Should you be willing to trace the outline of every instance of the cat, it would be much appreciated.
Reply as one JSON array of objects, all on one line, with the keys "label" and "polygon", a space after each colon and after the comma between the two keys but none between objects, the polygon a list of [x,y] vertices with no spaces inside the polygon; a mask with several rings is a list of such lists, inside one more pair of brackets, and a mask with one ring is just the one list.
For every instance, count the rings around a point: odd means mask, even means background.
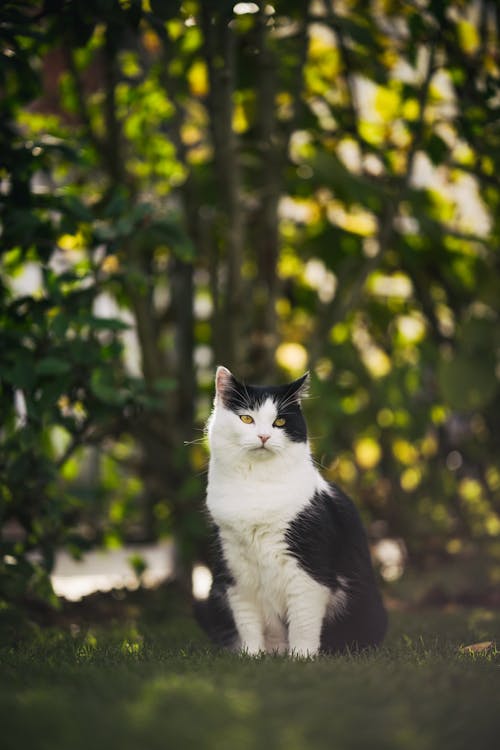
[{"label": "cat", "polygon": [[208,598],[196,604],[197,619],[216,645],[254,655],[264,652],[286,654],[298,657],[313,657],[320,653],[336,653],[361,650],[379,645],[385,635],[387,619],[372,567],[366,535],[354,504],[335,484],[327,482],[316,468],[311,455],[301,403],[308,386],[308,374],[288,384],[273,387],[244,385],[225,367],[218,367],[216,373],[216,392],[213,411],[206,426],[210,451],[206,505],[214,530],[214,554],[213,581]]}]

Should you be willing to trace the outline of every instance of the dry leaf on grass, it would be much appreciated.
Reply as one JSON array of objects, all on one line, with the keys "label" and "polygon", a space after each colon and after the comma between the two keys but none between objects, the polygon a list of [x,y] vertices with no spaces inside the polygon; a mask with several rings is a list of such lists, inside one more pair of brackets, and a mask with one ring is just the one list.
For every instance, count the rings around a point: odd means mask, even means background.
[{"label": "dry leaf on grass", "polygon": [[485,641],[468,645],[464,645],[459,647],[459,651],[462,653],[482,653],[488,651],[492,649],[494,645],[494,641]]}]

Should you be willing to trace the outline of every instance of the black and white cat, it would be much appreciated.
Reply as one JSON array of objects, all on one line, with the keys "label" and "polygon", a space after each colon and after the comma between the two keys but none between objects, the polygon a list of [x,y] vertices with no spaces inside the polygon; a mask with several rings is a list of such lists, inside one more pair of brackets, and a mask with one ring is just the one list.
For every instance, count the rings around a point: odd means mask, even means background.
[{"label": "black and white cat", "polygon": [[309,381],[307,375],[289,384],[275,387],[247,386],[237,381],[229,370],[219,366],[216,375],[216,395],[208,426],[210,456],[206,504],[216,532],[216,556],[213,582],[209,598],[197,605],[198,620],[216,644],[251,654],[262,652],[289,653],[296,656],[312,656],[320,652],[338,652],[363,649],[381,643],[386,629],[386,615],[373,573],[367,541],[359,516],[351,500],[336,486],[323,478],[314,465],[307,438],[306,424],[299,404]]}]

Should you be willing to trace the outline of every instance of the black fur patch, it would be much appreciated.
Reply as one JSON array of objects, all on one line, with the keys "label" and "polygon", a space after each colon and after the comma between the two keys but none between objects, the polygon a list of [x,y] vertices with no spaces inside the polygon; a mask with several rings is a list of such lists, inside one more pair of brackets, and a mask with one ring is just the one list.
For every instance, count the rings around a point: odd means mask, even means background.
[{"label": "black fur patch", "polygon": [[238,414],[243,414],[247,411],[259,408],[267,399],[271,399],[277,404],[277,416],[286,418],[285,424],[282,428],[292,442],[307,442],[307,429],[305,420],[301,410],[300,401],[300,393],[307,378],[307,375],[291,383],[278,386],[259,386],[242,384],[232,376],[231,383],[223,392],[223,402],[226,408]]},{"label": "black fur patch", "polygon": [[289,552],[310,576],[333,591],[343,590],[347,597],[346,609],[341,616],[333,620],[326,619],[323,626],[321,645],[322,650],[332,652],[348,649],[357,650],[376,645],[382,641],[386,628],[386,615],[374,576],[367,539],[357,511],[353,503],[339,488],[332,484],[330,493],[316,493],[308,506],[297,515],[290,524],[285,534],[285,538]]}]

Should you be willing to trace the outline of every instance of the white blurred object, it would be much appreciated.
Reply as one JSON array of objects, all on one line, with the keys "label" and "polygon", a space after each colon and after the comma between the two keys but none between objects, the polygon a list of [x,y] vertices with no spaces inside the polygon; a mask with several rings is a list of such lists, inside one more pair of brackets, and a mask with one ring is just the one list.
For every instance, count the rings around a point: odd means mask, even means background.
[{"label": "white blurred object", "polygon": [[380,572],[385,581],[394,581],[400,578],[403,574],[407,555],[406,547],[402,539],[388,538],[383,538],[375,543],[372,547],[372,554],[375,561],[380,567]]},{"label": "white blurred object", "polygon": [[[153,587],[172,577],[174,573],[174,544],[168,541],[156,544],[129,546],[111,550],[93,550],[85,554],[80,561],[74,559],[65,551],[58,552],[54,569],[51,578],[53,589],[57,595],[71,601],[76,601],[97,591],[106,591],[123,588],[131,590],[138,588],[139,584],[148,587]],[[134,556],[141,556],[147,567],[139,580],[132,567],[130,560]]]},{"label": "white blurred object", "polygon": [[195,565],[192,574],[192,590],[194,598],[198,600],[205,600],[208,598],[212,582],[212,575],[209,569],[203,565]]}]

